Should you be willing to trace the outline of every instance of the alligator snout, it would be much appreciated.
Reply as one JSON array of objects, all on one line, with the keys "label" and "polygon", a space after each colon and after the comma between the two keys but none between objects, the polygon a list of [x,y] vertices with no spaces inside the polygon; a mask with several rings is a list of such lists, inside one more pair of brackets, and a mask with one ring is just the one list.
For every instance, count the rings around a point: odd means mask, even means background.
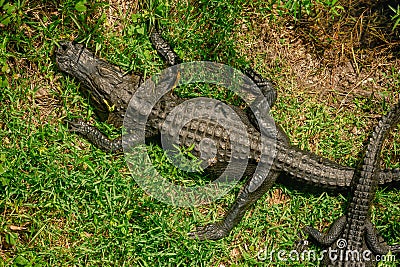
[{"label": "alligator snout", "polygon": [[73,43],[68,41],[60,41],[56,49],[55,50],[56,57],[61,56],[67,53],[69,49],[73,47]]},{"label": "alligator snout", "polygon": [[57,48],[55,50],[56,59],[58,60],[64,58],[74,58],[79,56],[84,48],[85,47],[81,44],[69,41],[60,41],[58,44]]},{"label": "alligator snout", "polygon": [[79,64],[80,57],[84,49],[84,45],[80,44],[74,42],[61,40],[58,44],[55,50],[55,59],[58,66],[61,70],[66,71],[70,70],[73,66],[77,67]]},{"label": "alligator snout", "polygon": [[71,60],[69,51],[71,51],[72,46],[73,46],[72,42],[66,41],[60,41],[58,45],[55,49],[55,59],[58,66],[61,70],[65,70],[66,68],[63,66],[68,63],[67,62]]},{"label": "alligator snout", "polygon": [[61,43],[60,41],[60,45],[57,50],[57,53],[61,53],[60,54],[65,52],[68,48],[70,44],[71,46],[71,42],[62,41]]}]

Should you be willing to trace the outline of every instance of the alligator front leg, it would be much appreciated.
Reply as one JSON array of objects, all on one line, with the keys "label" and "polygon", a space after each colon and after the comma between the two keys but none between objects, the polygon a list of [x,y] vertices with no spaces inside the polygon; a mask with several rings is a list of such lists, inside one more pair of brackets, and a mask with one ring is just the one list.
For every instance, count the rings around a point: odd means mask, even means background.
[{"label": "alligator front leg", "polygon": [[244,187],[240,191],[233,205],[221,221],[201,227],[197,227],[195,231],[188,234],[190,238],[197,238],[201,240],[209,239],[214,240],[220,239],[227,236],[230,232],[241,220],[249,206],[256,202],[264,193],[270,189],[281,172],[276,170],[271,170],[261,185],[254,191],[252,191],[254,184],[253,177],[247,181]]},{"label": "alligator front leg", "polygon": [[108,152],[122,152],[122,141],[121,136],[113,140],[110,139],[100,132],[100,130],[95,127],[88,124],[80,120],[75,120],[73,121],[68,121],[70,129],[70,131],[78,133],[81,135],[91,143],[102,150]]},{"label": "alligator front leg", "polygon": [[181,63],[182,61],[172,48],[170,47],[169,43],[164,40],[159,32],[155,29],[153,29],[150,35],[150,40],[152,44],[155,49],[167,63],[168,65],[172,66]]}]

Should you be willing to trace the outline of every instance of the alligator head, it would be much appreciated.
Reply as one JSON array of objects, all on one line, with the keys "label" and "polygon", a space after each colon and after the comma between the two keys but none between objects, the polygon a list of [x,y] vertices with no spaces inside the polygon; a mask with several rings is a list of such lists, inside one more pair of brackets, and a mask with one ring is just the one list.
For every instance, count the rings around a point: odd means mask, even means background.
[{"label": "alligator head", "polygon": [[141,77],[136,75],[124,75],[122,71],[109,63],[97,57],[81,44],[70,42],[62,41],[59,46],[55,51],[56,62],[59,68],[63,71],[78,79],[84,86],[84,91],[89,95],[98,116],[104,120],[108,118],[110,120],[110,115],[114,118],[118,118],[119,121],[109,121],[119,127],[122,122],[122,118],[130,99],[141,81]]}]

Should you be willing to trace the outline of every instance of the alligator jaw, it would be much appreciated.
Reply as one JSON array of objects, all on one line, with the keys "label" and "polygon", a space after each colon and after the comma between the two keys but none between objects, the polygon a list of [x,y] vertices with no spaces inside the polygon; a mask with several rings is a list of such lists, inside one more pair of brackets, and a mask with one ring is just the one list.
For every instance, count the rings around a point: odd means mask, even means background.
[{"label": "alligator jaw", "polygon": [[101,59],[94,56],[94,54],[87,49],[81,44],[70,42],[62,41],[55,52],[57,65],[63,71],[78,79],[83,85],[84,93],[88,95],[95,109],[97,115],[103,120],[112,117],[116,120],[112,122],[118,127],[122,125],[123,115],[128,105],[129,101],[139,85],[141,81],[141,76],[126,76],[116,67]]},{"label": "alligator jaw", "polygon": [[92,84],[90,76],[94,72],[91,70],[97,61],[92,52],[86,51],[85,47],[81,44],[65,41],[61,41],[59,45],[55,50],[56,60],[57,66],[63,71],[78,78],[80,81],[85,83],[85,86],[92,88],[93,84]]}]

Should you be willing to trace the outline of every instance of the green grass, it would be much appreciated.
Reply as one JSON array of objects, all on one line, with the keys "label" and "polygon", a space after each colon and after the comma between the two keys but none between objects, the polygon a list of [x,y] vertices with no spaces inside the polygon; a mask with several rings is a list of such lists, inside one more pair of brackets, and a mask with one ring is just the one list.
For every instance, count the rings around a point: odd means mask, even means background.
[{"label": "green grass", "polygon": [[[284,56],[271,63],[266,51],[256,48],[255,39],[265,26],[254,22],[264,21],[271,29],[285,29],[285,21],[292,19],[285,13],[281,14],[262,1],[255,1],[250,4],[245,1],[189,1],[169,2],[147,1],[130,5],[130,13],[121,6],[110,17],[108,2],[97,1],[93,4],[65,0],[60,3],[56,1],[21,1],[11,6],[0,0],[0,187],[0,266],[264,266],[265,262],[256,257],[263,250],[291,250],[296,243],[301,227],[309,224],[324,230],[345,211],[346,195],[299,191],[277,184],[247,212],[242,222],[223,240],[202,242],[188,239],[186,234],[197,226],[219,220],[235,199],[239,188],[215,203],[194,208],[179,208],[166,205],[149,196],[136,184],[121,155],[111,155],[98,150],[76,135],[68,131],[63,119],[81,117],[95,123],[110,136],[117,137],[119,130],[97,120],[92,107],[80,92],[78,82],[60,72],[55,65],[53,49],[60,39],[76,40],[85,44],[98,55],[127,71],[144,73],[146,77],[161,70],[165,65],[152,48],[148,38],[148,28],[157,23],[164,31],[163,35],[185,61],[206,60],[221,62],[239,68],[252,66],[277,84],[279,97],[273,112],[274,118],[287,132],[292,143],[347,165],[356,166],[365,141],[378,117],[394,103],[400,90],[399,74],[394,63],[391,71],[383,71],[382,76],[390,84],[368,98],[356,93],[341,104],[343,99],[333,93],[326,97],[310,92],[298,85]],[[378,191],[372,215],[377,228],[389,243],[400,243],[400,195],[397,187]],[[182,90],[181,94],[187,96],[203,95],[237,103],[237,99],[228,92],[214,91],[212,87],[193,86]],[[384,153],[385,167],[398,167],[400,135],[398,129],[390,137]],[[316,262],[294,262],[292,266],[316,266]],[[173,168],[166,168],[161,171],[170,176],[178,174]],[[288,262],[275,262],[270,266],[287,266]],[[153,148],[154,158],[161,157],[160,150]],[[268,20],[271,14],[279,15],[273,20]]]}]

